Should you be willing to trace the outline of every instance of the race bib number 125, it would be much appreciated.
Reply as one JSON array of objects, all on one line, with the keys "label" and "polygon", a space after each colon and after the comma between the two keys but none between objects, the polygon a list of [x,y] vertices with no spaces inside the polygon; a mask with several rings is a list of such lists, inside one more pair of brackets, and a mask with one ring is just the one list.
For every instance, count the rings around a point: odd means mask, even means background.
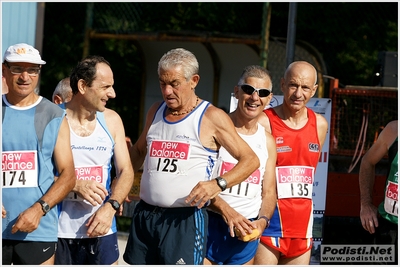
[{"label": "race bib number 125", "polygon": [[183,160],[185,161],[189,159],[190,149],[190,143],[186,142],[164,141],[154,140],[151,144],[149,150],[149,172],[161,172],[178,173],[182,170],[179,169],[178,163]]}]

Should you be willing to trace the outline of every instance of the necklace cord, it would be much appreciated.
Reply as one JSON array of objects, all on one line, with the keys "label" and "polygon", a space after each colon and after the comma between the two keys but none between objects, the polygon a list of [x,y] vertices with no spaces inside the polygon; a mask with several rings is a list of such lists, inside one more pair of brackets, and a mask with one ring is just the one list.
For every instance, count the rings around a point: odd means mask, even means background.
[{"label": "necklace cord", "polygon": [[170,111],[173,116],[178,116],[190,113],[192,111],[197,107],[199,99],[198,95],[196,101],[195,105],[189,110],[184,112],[177,113],[179,112],[172,110],[174,109],[168,108],[169,112]]}]

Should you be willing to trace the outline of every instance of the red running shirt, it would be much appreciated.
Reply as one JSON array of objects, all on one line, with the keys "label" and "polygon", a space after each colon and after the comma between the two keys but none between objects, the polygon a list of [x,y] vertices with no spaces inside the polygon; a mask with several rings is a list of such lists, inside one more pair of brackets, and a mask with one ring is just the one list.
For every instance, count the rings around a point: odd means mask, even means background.
[{"label": "red running shirt", "polygon": [[277,114],[273,108],[264,111],[270,120],[271,132],[276,141],[277,153],[276,175],[278,199],[277,205],[269,227],[264,231],[263,236],[298,238],[308,238],[312,237],[313,213],[312,193],[315,171],[318,163],[321,148],[319,142],[317,129],[316,116],[312,110],[307,108],[308,121],[304,127],[300,129],[293,129],[287,126]]}]

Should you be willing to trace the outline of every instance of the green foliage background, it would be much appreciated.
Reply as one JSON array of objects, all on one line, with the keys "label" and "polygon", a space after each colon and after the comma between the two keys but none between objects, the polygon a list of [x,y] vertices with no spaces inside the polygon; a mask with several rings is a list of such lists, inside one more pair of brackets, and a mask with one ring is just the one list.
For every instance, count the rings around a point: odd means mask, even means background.
[{"label": "green foliage background", "polygon": [[[341,85],[372,85],[373,75],[379,51],[398,51],[398,2],[365,3],[359,2],[323,2],[315,3],[299,2],[297,6],[296,39],[306,41],[315,47],[322,55],[327,67],[327,75],[339,78]],[[186,3],[164,2],[147,3],[143,2],[116,2],[114,3],[94,3],[93,17],[89,17],[92,27],[101,32],[119,33],[152,32],[167,32],[187,33],[200,32],[227,35],[261,36],[262,28],[263,2],[251,2],[226,3],[218,2],[190,2]],[[46,2],[45,9],[43,56],[47,63],[42,74],[41,87],[41,94],[50,98],[58,81],[68,75],[75,64],[82,59],[84,43],[87,3]],[[139,117],[142,65],[134,41],[110,39],[106,40],[90,40],[90,54],[98,54],[104,56],[111,64],[113,68],[117,98],[109,101],[108,107],[115,109],[122,117],[127,135],[135,141],[139,133]],[[289,2],[271,2],[270,37],[287,37]]]}]

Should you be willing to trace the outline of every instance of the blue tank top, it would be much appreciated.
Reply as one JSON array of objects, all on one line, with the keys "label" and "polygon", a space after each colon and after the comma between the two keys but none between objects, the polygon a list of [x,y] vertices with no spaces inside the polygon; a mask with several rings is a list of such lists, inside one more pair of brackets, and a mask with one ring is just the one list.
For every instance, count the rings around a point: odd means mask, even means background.
[{"label": "blue tank top", "polygon": [[53,242],[57,242],[58,220],[57,207],[52,208],[46,215],[41,218],[38,228],[34,231],[30,233],[17,232],[11,235],[11,229],[20,213],[30,207],[46,193],[53,183],[56,170],[54,161],[52,157],[58,134],[65,112],[59,107],[47,99],[40,96],[36,103],[26,107],[19,107],[11,105],[6,99],[3,94],[2,109],[2,171],[3,177],[2,198],[2,202],[7,212],[7,217],[2,219],[2,239],[32,241]]}]

